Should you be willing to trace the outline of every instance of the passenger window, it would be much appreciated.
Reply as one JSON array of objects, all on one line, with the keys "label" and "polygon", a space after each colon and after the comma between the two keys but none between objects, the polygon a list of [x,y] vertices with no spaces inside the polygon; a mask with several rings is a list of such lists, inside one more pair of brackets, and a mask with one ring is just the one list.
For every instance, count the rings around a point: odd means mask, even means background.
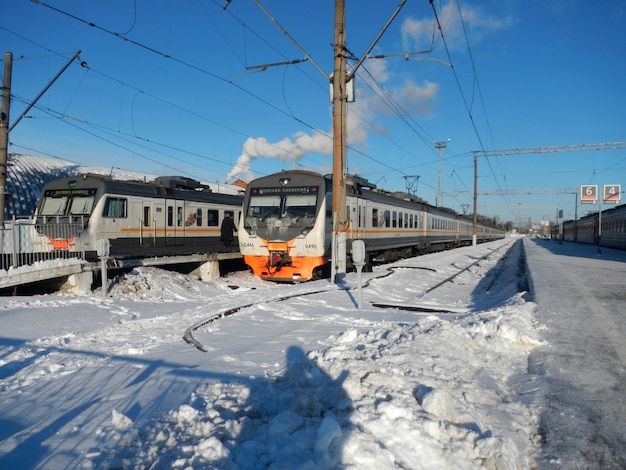
[{"label": "passenger window", "polygon": [[207,226],[218,226],[218,215],[219,215],[217,210],[207,210]]},{"label": "passenger window", "polygon": [[124,198],[120,198],[108,197],[105,203],[103,213],[103,217],[112,218],[123,218],[127,217],[127,200]]},{"label": "passenger window", "polygon": [[172,206],[168,206],[167,211],[167,224],[169,227],[173,226],[173,208]]},{"label": "passenger window", "polygon": [[196,223],[198,227],[202,226],[203,222],[202,215],[202,209],[198,208],[196,214]]},{"label": "passenger window", "polygon": [[378,227],[378,209],[374,208],[372,211],[372,227]]}]

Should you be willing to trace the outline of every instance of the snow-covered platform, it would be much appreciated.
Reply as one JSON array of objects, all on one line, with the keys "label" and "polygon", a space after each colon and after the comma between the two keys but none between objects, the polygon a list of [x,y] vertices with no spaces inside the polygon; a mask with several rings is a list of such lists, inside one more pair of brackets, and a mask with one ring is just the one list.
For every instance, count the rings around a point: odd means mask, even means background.
[{"label": "snow-covered platform", "polygon": [[[8,271],[0,270],[0,290],[30,284],[35,282],[66,278],[64,291],[69,292],[83,292],[90,289],[93,282],[93,273],[101,270],[101,262],[88,262],[78,258],[61,258],[42,261],[12,269]],[[219,262],[243,258],[239,252],[224,252],[222,253],[210,253],[190,255],[124,259],[112,259],[107,262],[108,269],[127,269],[142,266],[148,266],[161,267],[175,265],[181,265],[198,266],[190,272],[204,281],[210,281],[220,276]]]},{"label": "snow-covered platform", "polygon": [[529,364],[531,371],[537,373],[542,383],[542,412],[540,420],[540,429],[544,439],[544,461],[551,468],[626,468],[626,252],[593,246],[544,240],[525,239],[524,245],[532,292],[537,306],[537,320],[545,326],[546,346],[538,348],[531,354]]}]

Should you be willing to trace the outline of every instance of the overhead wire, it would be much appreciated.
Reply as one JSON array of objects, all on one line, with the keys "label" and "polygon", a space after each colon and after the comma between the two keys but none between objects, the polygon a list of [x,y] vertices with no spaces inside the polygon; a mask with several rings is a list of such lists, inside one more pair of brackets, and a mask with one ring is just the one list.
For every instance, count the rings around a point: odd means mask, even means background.
[{"label": "overhead wire", "polygon": [[413,131],[413,132],[426,146],[430,150],[434,151],[431,144],[435,140],[432,136],[428,135],[427,131],[422,127],[411,117],[409,112],[404,109],[370,72],[365,65],[362,69],[376,86],[378,92],[371,86],[367,80],[364,80],[364,85],[371,89],[390,110],[393,113]]},{"label": "overhead wire", "polygon": [[133,0],[133,20],[131,25],[128,30],[123,33],[120,34],[125,35],[131,32],[134,28],[136,24],[137,18],[137,0]]},{"label": "overhead wire", "polygon": [[[82,18],[53,6],[47,4],[39,0],[32,0],[36,3],[46,7],[77,21],[123,40],[127,43],[131,44],[170,60],[205,74],[219,81],[226,82],[252,97],[282,114],[287,116],[317,133],[332,138],[330,135],[310,125],[300,118],[287,112],[265,99],[232,81],[200,67],[196,66],[176,57],[135,40],[125,37],[120,34],[95,24]],[[397,171],[395,168],[353,147],[348,146],[349,149],[363,156],[392,170]]]},{"label": "overhead wire", "polygon": [[[227,126],[217,121],[212,120],[200,114],[189,110],[175,103],[140,89],[136,87],[97,70],[87,67],[87,69],[109,80],[136,91],[135,95],[133,98],[131,109],[131,127],[135,136],[138,140],[151,141],[137,135],[134,126],[134,101],[139,95],[144,95],[201,119],[208,121],[221,128],[238,134],[242,136],[247,136],[242,132]],[[35,105],[34,108],[38,109],[45,112],[50,116],[65,122],[67,121],[66,117],[69,105],[61,112]],[[105,127],[94,124],[85,119],[79,118],[71,118],[73,121],[88,124],[97,128],[104,129]],[[20,97],[13,93],[12,96],[16,101],[28,104],[29,100]],[[170,148],[185,152],[184,150],[174,147]],[[120,129],[118,133],[123,136],[124,134]],[[195,156],[205,158],[199,154],[195,154]],[[229,164],[225,162],[220,162],[226,165]],[[80,127],[74,124],[74,127],[78,128]],[[121,145],[120,148],[126,148]],[[164,146],[166,144],[159,144]],[[104,139],[108,142],[111,141]],[[55,53],[61,56],[61,54]],[[215,161],[221,161],[213,159]]]},{"label": "overhead wire", "polygon": [[[51,9],[56,12],[77,21],[123,40],[128,43],[165,58],[173,61],[209,76],[219,81],[228,83],[236,88],[280,113],[285,115],[313,131],[331,138],[328,134],[317,129],[307,123],[296,115],[286,102],[288,110],[286,111],[262,97],[214,72],[195,65],[125,36],[126,33],[122,34],[97,25],[93,23],[61,9],[47,4],[39,0],[33,0],[34,2]],[[349,146],[349,149],[385,167],[402,174],[398,169],[387,164],[369,155],[364,152]],[[133,99],[140,95],[138,92]],[[425,142],[424,137],[421,137],[421,140]],[[246,25],[241,21],[242,27]],[[168,104],[175,106],[172,102]],[[233,15],[228,9],[229,14]],[[216,125],[220,124],[213,121]]]},{"label": "overhead wire", "polygon": [[[137,91],[134,99],[142,93],[176,108],[192,114],[210,122],[215,125],[236,133],[247,138],[248,134],[238,131],[219,122],[208,118],[197,113],[192,112],[170,101],[159,97],[153,94],[146,92],[119,80],[107,74],[100,72],[88,67],[91,70],[101,75],[106,78],[120,83]],[[268,105],[274,109],[286,115],[315,132],[319,132],[323,135],[328,135],[323,132],[316,129],[301,119],[291,115],[283,110],[272,104],[263,98],[255,94],[236,84],[231,83],[227,79],[218,77],[223,81],[228,82],[232,85],[253,97]],[[57,53],[43,46],[20,35],[16,35],[28,41],[37,46],[63,57],[63,54]],[[172,58],[171,56],[159,52],[154,49],[147,46],[143,46],[144,49],[155,52],[164,57]],[[72,15],[68,16],[75,18],[84,23],[91,24]],[[122,37],[115,33],[104,30],[117,37]],[[126,41],[138,45],[140,44],[135,41]],[[11,31],[3,27],[1,28],[13,34],[15,34]],[[133,132],[134,130],[134,117],[132,120]],[[197,70],[203,70],[197,67],[191,66]],[[208,73],[213,76],[210,72],[204,71]],[[124,148],[122,145],[120,148]]]},{"label": "overhead wire", "polygon": [[[460,8],[459,0],[455,0],[455,2],[459,16],[465,41],[467,46],[467,50],[470,61],[474,86],[473,89],[473,93],[475,93],[474,88],[478,91],[478,95],[483,113],[489,138],[492,144],[492,147],[495,148],[495,144],[493,139],[493,135],[482,92],[471,47],[461,7]],[[500,172],[503,176],[506,188],[506,176],[502,168],[500,160],[496,159]],[[497,182],[495,174],[491,166],[491,161],[487,162],[491,169],[492,173]],[[510,204],[506,197],[502,196],[505,203]],[[511,211],[513,211],[513,207],[511,205]],[[472,97],[472,102],[473,104],[474,97]]]},{"label": "overhead wire", "polygon": [[[455,2],[459,16],[466,44],[472,70],[474,85],[478,92],[478,96],[483,114],[488,135],[491,142],[492,148],[496,148],[491,127],[489,118],[485,104],[483,95],[472,51],[461,7],[460,8],[459,0],[455,0]],[[498,158],[496,161],[500,170],[500,172],[503,176],[505,183],[505,187],[507,186],[506,181],[506,175],[502,168],[501,162]],[[472,98],[473,103],[474,98]]]},{"label": "overhead wire", "polygon": [[[65,11],[38,0],[31,0],[34,2],[77,21],[120,39],[128,43],[164,58],[172,61],[208,76],[221,82],[226,83],[236,88],[242,92],[264,104],[278,112],[291,118],[290,114],[262,97],[224,77],[215,73],[152,47],[141,42],[137,41],[91,22]],[[295,118],[298,122],[312,130],[316,128],[306,123],[303,119]]]},{"label": "overhead wire", "polygon": [[[481,150],[485,151],[485,147],[472,112],[472,108],[469,104],[454,65],[448,44],[447,43],[438,13],[433,0],[429,0],[439,31],[451,68],[457,87],[459,91],[475,135],[478,141]],[[490,171],[498,190],[502,190],[499,180],[493,168],[489,159],[485,158]],[[470,60],[472,64],[474,83],[476,83],[477,75],[472,55],[469,54]],[[465,32],[464,22],[459,8],[460,19],[463,26]],[[506,203],[511,205],[504,195],[502,196]],[[467,35],[465,37],[470,51]],[[457,7],[458,7],[458,0],[455,0]],[[484,107],[484,101],[481,101]],[[510,206],[512,210],[514,206]]]}]

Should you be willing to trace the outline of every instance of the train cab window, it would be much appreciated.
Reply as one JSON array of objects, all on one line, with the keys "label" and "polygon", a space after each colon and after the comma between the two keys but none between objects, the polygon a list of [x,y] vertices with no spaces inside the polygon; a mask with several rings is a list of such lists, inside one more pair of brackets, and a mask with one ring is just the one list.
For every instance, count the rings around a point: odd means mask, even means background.
[{"label": "train cab window", "polygon": [[150,208],[149,206],[144,206],[143,209],[143,218],[142,222],[144,227],[149,227],[151,223],[151,219]]},{"label": "train cab window", "polygon": [[196,212],[196,224],[198,227],[202,226],[203,222],[202,211],[202,209],[198,208]]},{"label": "train cab window", "polygon": [[40,215],[49,216],[67,215],[78,216],[84,215],[87,216],[91,214],[94,204],[96,189],[82,189],[78,190],[46,190],[39,212]]},{"label": "train cab window", "polygon": [[207,226],[218,226],[218,222],[219,216],[218,210],[213,210],[209,209],[211,210],[207,210]]},{"label": "train cab window", "polygon": [[294,194],[285,196],[285,205],[284,210],[287,215],[293,218],[298,218],[300,217],[307,218],[315,217],[317,201],[317,194]]},{"label": "train cab window", "polygon": [[378,227],[378,220],[379,215],[378,213],[378,209],[374,208],[373,210],[372,208],[372,227]]},{"label": "train cab window", "polygon": [[271,217],[278,217],[280,214],[280,209],[281,197],[278,195],[266,195],[262,196],[254,196],[250,197],[248,212],[247,216],[264,218]]},{"label": "train cab window", "polygon": [[62,215],[64,212],[68,201],[68,197],[45,197],[41,207],[40,214],[43,215]]},{"label": "train cab window", "polygon": [[123,218],[127,217],[127,199],[124,198],[108,197],[105,202],[103,213],[103,217],[114,218]]},{"label": "train cab window", "polygon": [[74,196],[71,200],[69,210],[69,215],[90,215],[93,207],[94,197],[92,196]]}]

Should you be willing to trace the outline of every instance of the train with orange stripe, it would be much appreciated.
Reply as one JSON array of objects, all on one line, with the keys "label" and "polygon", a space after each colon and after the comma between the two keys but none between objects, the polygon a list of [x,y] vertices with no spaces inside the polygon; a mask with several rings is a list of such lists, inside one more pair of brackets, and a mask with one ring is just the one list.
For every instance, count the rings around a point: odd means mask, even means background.
[{"label": "train with orange stripe", "polygon": [[[331,256],[332,228],[332,176],[301,170],[281,172],[256,179],[247,185],[238,234],[240,250],[245,262],[256,275],[264,279],[289,282],[299,282],[328,276]],[[471,244],[473,239],[473,221],[446,209],[434,207],[405,193],[394,194],[378,190],[375,185],[360,177],[348,175],[346,179],[347,226],[346,231],[346,251],[350,254],[353,239],[364,240],[367,255],[366,268],[377,262],[391,261],[420,254]],[[479,243],[505,237],[505,231],[479,223],[476,232],[476,239]]]},{"label": "train with orange stripe", "polygon": [[220,241],[220,224],[227,213],[238,222],[241,212],[243,195],[214,193],[209,186],[189,178],[177,176],[159,177],[150,182],[126,180],[116,180],[104,175],[87,174],[61,178],[45,185],[40,196],[35,214],[34,228],[37,239],[47,246],[48,251],[78,251],[87,260],[97,260],[98,239],[108,239],[112,258],[133,258],[198,254],[231,251],[238,251],[236,234],[233,248],[227,248]]}]

